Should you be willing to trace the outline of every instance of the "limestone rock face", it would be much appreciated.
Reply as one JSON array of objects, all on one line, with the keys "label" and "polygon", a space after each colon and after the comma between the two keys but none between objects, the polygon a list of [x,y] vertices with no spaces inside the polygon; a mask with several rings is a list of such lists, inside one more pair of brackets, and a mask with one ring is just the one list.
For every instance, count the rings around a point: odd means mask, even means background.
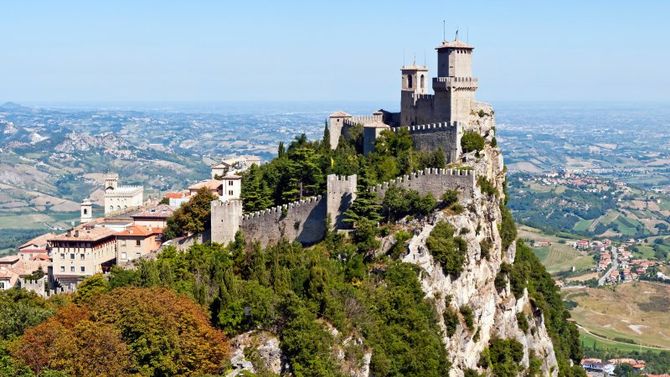
[{"label": "limestone rock face", "polygon": [[232,348],[233,346],[231,361],[232,369],[227,375],[227,377],[232,377],[240,375],[244,372],[256,373],[260,371],[268,372],[279,375],[283,371],[287,369],[280,347],[279,338],[268,332],[252,331],[239,335],[231,340]]},{"label": "limestone rock face", "polygon": [[[514,243],[506,250],[502,250],[498,225],[502,221],[499,203],[504,197],[503,190],[505,175],[502,157],[499,149],[490,145],[495,132],[492,110],[488,105],[481,104],[473,113],[469,129],[480,132],[488,141],[485,150],[464,155],[463,164],[475,171],[478,176],[484,176],[498,189],[499,195],[490,197],[477,189],[474,196],[461,205],[466,209],[461,213],[456,215],[445,212],[439,212],[418,226],[419,232],[409,241],[409,250],[402,260],[421,267],[420,280],[426,297],[434,302],[440,318],[440,325],[444,332],[443,339],[453,365],[449,375],[453,377],[461,377],[466,369],[479,370],[478,364],[481,352],[485,349],[492,338],[512,338],[524,345],[523,367],[528,367],[531,354],[541,360],[543,375],[558,376],[558,369],[552,342],[544,325],[543,315],[533,309],[526,292],[517,300],[508,285],[498,293],[494,283],[502,263],[513,263],[516,251]],[[440,265],[434,261],[426,245],[426,241],[438,221],[445,221],[454,226],[460,237],[467,241],[468,253],[463,272],[457,277],[445,275]],[[474,323],[470,331],[461,320],[453,336],[447,336],[443,315],[447,309],[457,312],[466,305],[474,312]],[[487,239],[493,242],[487,259],[482,257],[480,242]],[[526,333],[519,328],[517,315],[524,316],[529,325]]]}]

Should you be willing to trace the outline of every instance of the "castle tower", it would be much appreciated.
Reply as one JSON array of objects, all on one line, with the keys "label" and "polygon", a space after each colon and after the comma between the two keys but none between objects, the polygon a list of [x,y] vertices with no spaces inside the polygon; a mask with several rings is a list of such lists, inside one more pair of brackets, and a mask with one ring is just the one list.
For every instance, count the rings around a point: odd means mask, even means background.
[{"label": "castle tower", "polygon": [[406,125],[416,124],[418,120],[416,108],[417,100],[421,95],[427,95],[428,68],[424,66],[414,64],[401,67],[402,86],[401,93],[401,124]]},{"label": "castle tower", "polygon": [[118,182],[119,178],[118,174],[107,174],[105,178],[105,184],[104,188],[106,192],[108,189],[115,190],[118,186]]},{"label": "castle tower", "polygon": [[82,201],[82,202],[80,206],[80,223],[84,224],[89,222],[93,220],[92,207],[92,202],[87,198]]},{"label": "castle tower", "polygon": [[436,121],[458,122],[467,123],[478,86],[478,80],[472,77],[472,57],[473,47],[459,40],[443,41],[441,45],[436,48],[438,56],[438,68],[437,77],[433,78],[432,86],[435,93],[434,108],[434,117]]}]

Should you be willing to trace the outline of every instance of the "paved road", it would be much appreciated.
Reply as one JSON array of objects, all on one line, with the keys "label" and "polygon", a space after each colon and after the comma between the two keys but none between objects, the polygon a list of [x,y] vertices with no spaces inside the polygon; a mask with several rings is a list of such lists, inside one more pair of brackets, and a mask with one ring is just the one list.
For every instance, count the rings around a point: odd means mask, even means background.
[{"label": "paved road", "polygon": [[618,254],[616,250],[617,249],[612,249],[611,254],[612,252],[612,266],[598,281],[598,285],[600,286],[604,285],[605,281],[609,275],[610,275],[613,270],[618,270],[618,264],[619,266],[618,259]]}]

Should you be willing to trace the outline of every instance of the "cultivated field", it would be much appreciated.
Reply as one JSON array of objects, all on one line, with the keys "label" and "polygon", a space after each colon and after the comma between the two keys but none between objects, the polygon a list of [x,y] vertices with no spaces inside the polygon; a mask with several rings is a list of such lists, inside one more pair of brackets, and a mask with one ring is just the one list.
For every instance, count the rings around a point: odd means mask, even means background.
[{"label": "cultivated field", "polygon": [[519,226],[519,237],[526,240],[529,246],[533,247],[533,241],[538,240],[545,240],[551,242],[551,246],[537,248],[533,248],[535,253],[546,268],[548,272],[554,273],[571,270],[573,266],[576,271],[586,271],[594,267],[595,263],[592,257],[583,252],[576,250],[568,244],[574,240],[551,235],[544,234],[537,229],[526,226]]},{"label": "cultivated field", "polygon": [[578,305],[570,310],[575,321],[596,337],[609,339],[614,344],[632,342],[636,344],[670,349],[670,285],[645,282],[637,282],[620,285],[615,288],[587,288],[565,291],[565,300],[574,302]]}]

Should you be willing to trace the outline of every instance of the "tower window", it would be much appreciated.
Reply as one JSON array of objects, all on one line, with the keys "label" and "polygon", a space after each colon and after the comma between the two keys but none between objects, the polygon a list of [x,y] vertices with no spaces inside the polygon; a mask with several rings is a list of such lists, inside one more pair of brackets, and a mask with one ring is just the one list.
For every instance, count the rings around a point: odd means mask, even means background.
[{"label": "tower window", "polygon": [[420,77],[420,88],[422,88],[423,90],[425,83],[425,78],[423,74]]},{"label": "tower window", "polygon": [[411,88],[413,87],[413,79],[412,75],[408,75],[408,88],[412,89]]}]

